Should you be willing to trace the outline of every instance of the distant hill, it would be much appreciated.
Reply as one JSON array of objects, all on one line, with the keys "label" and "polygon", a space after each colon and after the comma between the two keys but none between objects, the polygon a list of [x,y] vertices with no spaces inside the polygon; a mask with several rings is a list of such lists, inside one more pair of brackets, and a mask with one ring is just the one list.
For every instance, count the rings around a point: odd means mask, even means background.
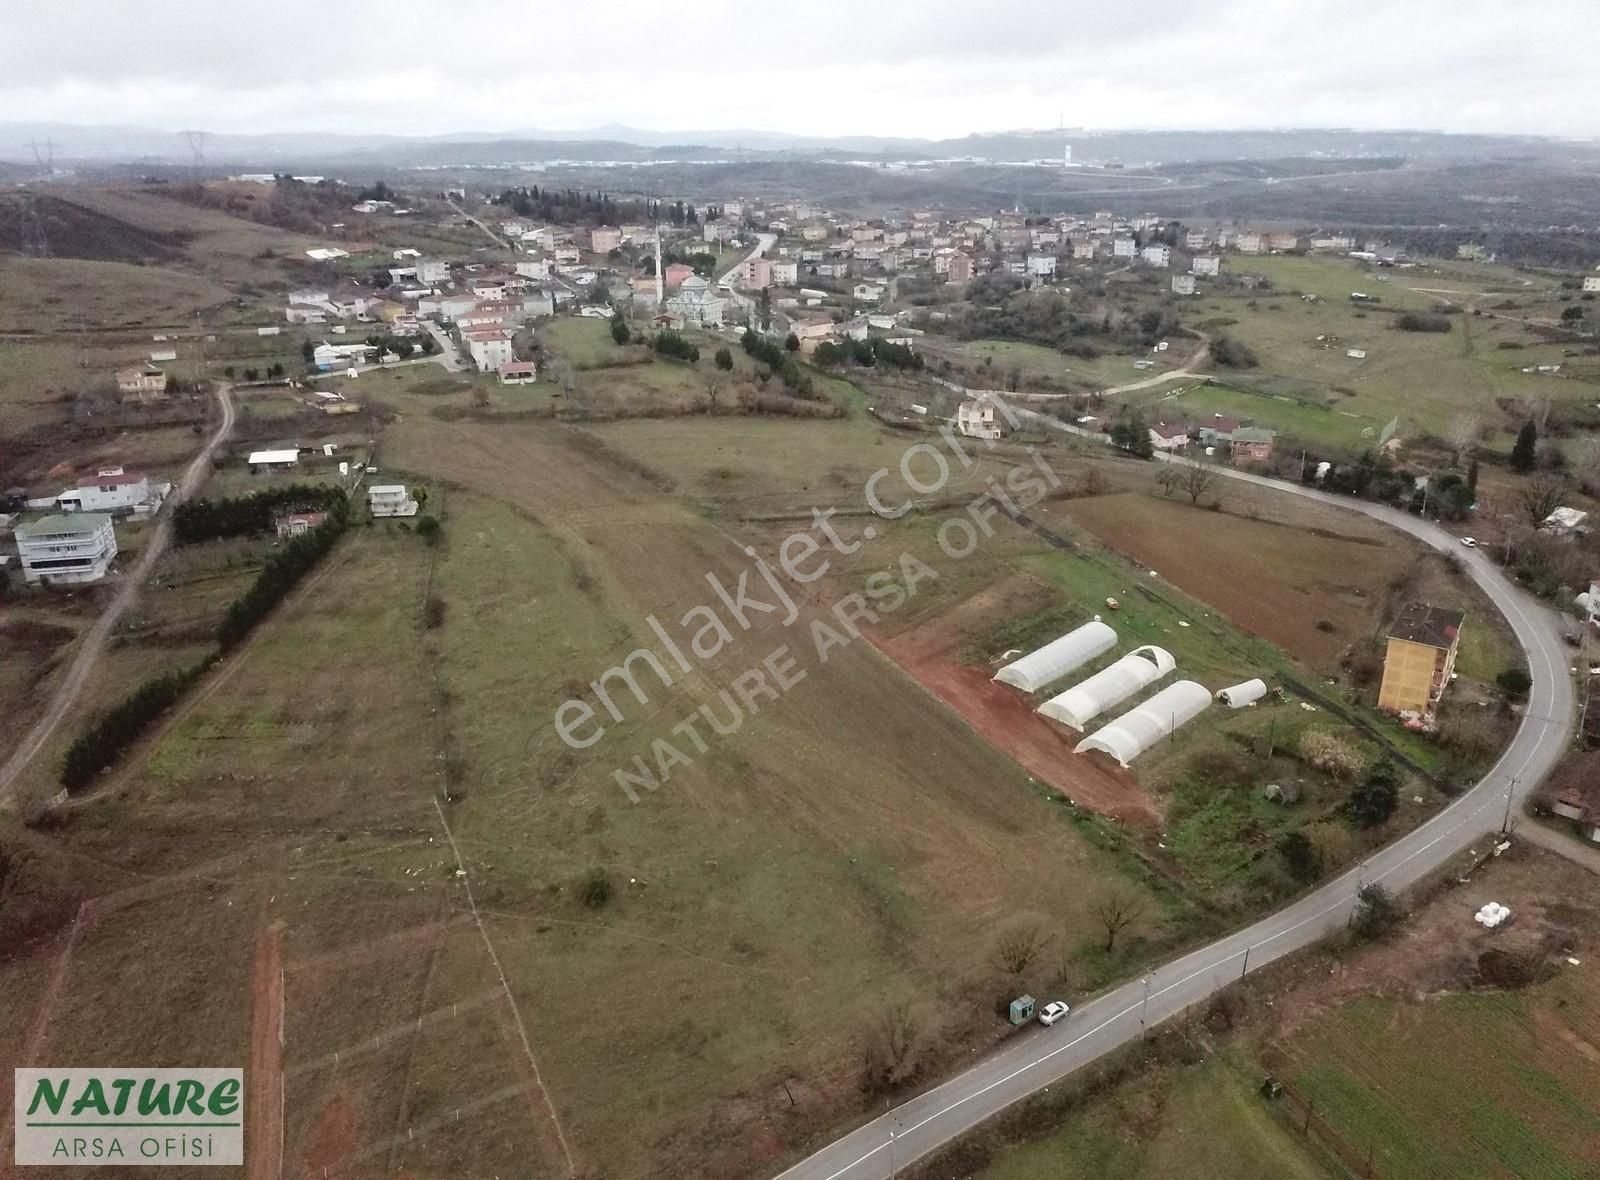
[{"label": "distant hill", "polygon": [[[1403,158],[1429,162],[1517,159],[1600,162],[1600,143],[1524,136],[1453,135],[1427,131],[1285,130],[1183,131],[1019,130],[944,139],[866,136],[800,136],[754,130],[654,132],[619,124],[580,131],[519,130],[511,132],[461,132],[432,136],[306,133],[208,136],[203,147],[207,164],[264,170],[359,165],[401,167],[478,166],[568,160],[588,162],[613,161],[818,158],[882,160],[968,158],[998,162],[1058,159],[1069,145],[1075,161],[1142,166],[1205,161],[1325,157],[1337,159]],[[34,162],[26,144],[53,142],[55,162],[190,165],[191,145],[181,132],[133,126],[0,123],[0,141],[11,164],[26,166]]]}]

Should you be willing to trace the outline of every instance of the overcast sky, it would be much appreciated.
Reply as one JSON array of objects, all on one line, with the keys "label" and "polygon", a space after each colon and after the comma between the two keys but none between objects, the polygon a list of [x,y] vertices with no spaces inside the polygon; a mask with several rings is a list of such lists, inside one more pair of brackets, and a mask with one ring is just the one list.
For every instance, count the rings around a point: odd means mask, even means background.
[{"label": "overcast sky", "polygon": [[0,121],[132,124],[226,132],[301,131],[432,133],[540,128],[573,130],[617,122],[650,129],[755,129],[798,133],[942,136],[1064,124],[1092,128],[1391,127],[1600,136],[1600,71],[1588,51],[1600,26],[1595,0],[1149,0],[1134,4],[1045,0],[815,0],[794,3],[522,0],[271,0],[0,0]]}]

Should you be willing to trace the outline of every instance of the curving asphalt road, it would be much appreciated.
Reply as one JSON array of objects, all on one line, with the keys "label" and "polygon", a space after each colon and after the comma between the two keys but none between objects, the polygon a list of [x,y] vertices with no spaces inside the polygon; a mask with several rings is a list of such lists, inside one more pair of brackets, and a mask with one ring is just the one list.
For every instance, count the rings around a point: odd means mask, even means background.
[{"label": "curving asphalt road", "polygon": [[[1232,981],[1346,926],[1361,886],[1379,881],[1394,891],[1409,886],[1459,852],[1500,829],[1512,805],[1547,775],[1567,747],[1573,726],[1574,692],[1556,614],[1517,588],[1480,551],[1463,549],[1447,531],[1397,510],[1243,472],[1217,468],[1230,477],[1366,515],[1463,559],[1467,571],[1506,617],[1526,655],[1532,680],[1527,711],[1514,739],[1486,776],[1434,817],[1349,870],[1273,914],[1082,1004],[1068,1019],[1048,1029],[1034,1023],[970,1069],[847,1134],[781,1174],[779,1180],[879,1180],[969,1130],[1009,1106],[1141,1035],[1142,1031],[1206,999]],[[1014,412],[1070,433],[1087,433],[1018,408]]]},{"label": "curving asphalt road", "polygon": [[[122,578],[122,583],[110,603],[86,632],[73,659],[44,714],[0,768],[0,801],[5,797],[20,774],[36,756],[71,709],[107,645],[116,626],[137,597],[152,569],[171,541],[173,513],[163,505],[154,530],[142,552]],[[230,386],[222,384],[215,387],[222,418],[216,430],[193,459],[168,498],[168,505],[176,505],[194,493],[209,475],[211,457],[232,431],[235,415]]]}]

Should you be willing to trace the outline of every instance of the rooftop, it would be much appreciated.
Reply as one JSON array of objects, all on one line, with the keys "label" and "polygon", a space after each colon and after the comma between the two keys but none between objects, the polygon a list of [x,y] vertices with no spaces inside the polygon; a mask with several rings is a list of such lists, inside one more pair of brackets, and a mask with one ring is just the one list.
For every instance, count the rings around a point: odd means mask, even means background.
[{"label": "rooftop", "polygon": [[1436,648],[1447,649],[1457,641],[1464,618],[1464,612],[1413,601],[1403,608],[1389,631],[1389,638],[1417,643]]},{"label": "rooftop", "polygon": [[23,540],[53,535],[86,535],[94,533],[112,522],[112,517],[106,514],[94,513],[51,514],[32,522],[16,526],[14,535]]}]

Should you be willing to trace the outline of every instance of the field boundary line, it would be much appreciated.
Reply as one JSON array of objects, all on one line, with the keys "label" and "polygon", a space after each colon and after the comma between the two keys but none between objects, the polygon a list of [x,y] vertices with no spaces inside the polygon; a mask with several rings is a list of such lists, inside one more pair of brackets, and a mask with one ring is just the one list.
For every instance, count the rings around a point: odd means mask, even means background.
[{"label": "field boundary line", "polygon": [[566,1164],[568,1175],[575,1176],[577,1172],[572,1154],[549,1090],[544,1081],[535,1057],[520,1008],[512,992],[502,964],[476,903],[468,873],[458,845],[442,806],[435,797],[434,805],[457,863],[459,874],[476,924],[483,942],[497,973],[501,987],[505,994],[523,1048],[546,1107]]},{"label": "field boundary line", "polygon": [[431,1025],[442,1023],[491,1004],[503,997],[503,993],[497,985],[467,999],[432,1009],[411,1020],[390,1026],[351,1046],[334,1050],[319,1057],[290,1066],[285,1073],[290,1077],[295,1077],[333,1065],[343,1064],[378,1051],[419,1032]]}]

